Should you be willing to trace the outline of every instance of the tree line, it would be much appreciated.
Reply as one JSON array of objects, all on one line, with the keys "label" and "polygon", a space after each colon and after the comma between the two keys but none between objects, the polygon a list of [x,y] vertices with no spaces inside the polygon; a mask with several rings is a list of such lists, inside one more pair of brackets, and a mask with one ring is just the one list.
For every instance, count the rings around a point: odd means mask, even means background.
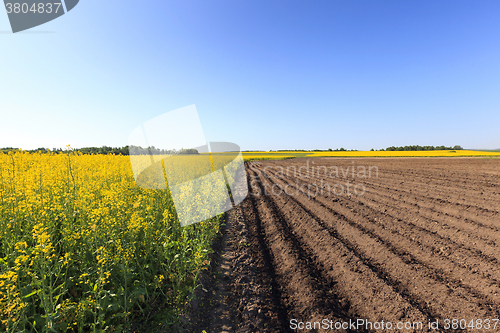
[{"label": "tree line", "polygon": [[[183,154],[200,154],[196,149],[186,149],[174,150],[162,149],[152,146],[145,148],[138,146],[127,146],[123,147],[110,147],[106,146],[98,147],[70,148],[70,149],[55,148],[51,149],[45,148],[39,148],[31,150],[23,150],[32,153],[48,153],[50,152],[61,153],[78,152],[82,154],[116,155],[164,155]],[[0,148],[0,152],[7,153],[10,151],[16,151],[21,150],[18,148],[7,147],[5,148]]]},{"label": "tree line", "polygon": [[[442,146],[428,146],[410,145],[412,146],[408,146],[396,147],[392,146],[385,149],[385,151],[423,151],[442,150],[463,150],[462,146],[456,145],[452,147]],[[384,149],[379,150],[384,152]]]},{"label": "tree line", "polygon": [[[56,148],[52,149],[40,148],[25,151],[33,153],[39,152],[44,153],[52,152],[59,153],[78,152],[82,154],[125,155],[161,155],[184,154],[200,154],[196,149],[186,149],[174,150],[162,149],[152,146],[145,148],[138,146],[127,146],[123,147],[110,147],[106,146],[98,147],[86,147],[77,149],[73,148],[68,149]],[[456,145],[452,147],[442,146],[427,146],[412,145],[397,147],[393,146],[378,150],[379,151],[421,151],[444,150],[463,150],[462,146]],[[278,152],[287,152],[328,151],[359,151],[354,149],[350,150],[343,148],[334,149],[330,148],[325,150],[316,149],[312,150],[303,150],[299,149],[293,150],[275,150]],[[16,151],[20,148],[5,147],[7,148],[0,148],[0,152],[7,153],[10,151]],[[371,149],[371,151],[375,151],[375,149]]]},{"label": "tree line", "polygon": [[[393,146],[385,148],[379,149],[378,151],[421,151],[442,150],[463,150],[462,146],[456,145],[452,147],[443,146],[429,146],[411,145],[409,146],[405,146],[397,147]],[[292,150],[275,150],[278,152],[300,152],[315,151],[319,152],[332,151],[338,152],[339,151],[343,152],[352,151],[359,151],[355,149],[350,150],[343,148],[332,149],[332,148],[322,150],[318,149],[308,150],[298,150],[300,149]],[[372,148],[371,151],[376,151],[376,150]]]}]

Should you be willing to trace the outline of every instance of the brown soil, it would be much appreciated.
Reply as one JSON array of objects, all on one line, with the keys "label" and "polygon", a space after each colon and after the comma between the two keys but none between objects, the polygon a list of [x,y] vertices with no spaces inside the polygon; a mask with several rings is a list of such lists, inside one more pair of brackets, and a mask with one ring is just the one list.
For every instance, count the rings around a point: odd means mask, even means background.
[{"label": "brown soil", "polygon": [[[424,327],[400,330],[406,332],[427,332],[450,331],[444,329],[446,319],[464,319],[467,325],[466,331],[479,331],[469,326],[472,319],[490,319],[491,329],[482,331],[500,331],[500,322],[494,330],[495,320],[500,316],[500,159],[403,158],[399,159],[303,159],[253,162],[246,165],[251,194],[242,204],[230,213],[218,265],[221,276],[208,297],[217,304],[198,320],[195,331],[220,332],[324,332],[353,331],[352,326],[346,330],[325,328],[306,330],[292,330],[292,322],[316,322],[327,319],[330,324],[364,319],[373,323],[391,322],[394,330],[357,327],[357,332],[395,332],[397,322],[422,322]],[[378,167],[378,177],[372,167],[372,176],[368,178],[369,165]],[[429,329],[428,323],[439,321],[439,329]],[[339,168],[338,177],[330,171]],[[340,193],[340,184],[344,185],[344,193]],[[365,166],[366,178],[360,171]],[[336,185],[336,192],[329,190]]]}]

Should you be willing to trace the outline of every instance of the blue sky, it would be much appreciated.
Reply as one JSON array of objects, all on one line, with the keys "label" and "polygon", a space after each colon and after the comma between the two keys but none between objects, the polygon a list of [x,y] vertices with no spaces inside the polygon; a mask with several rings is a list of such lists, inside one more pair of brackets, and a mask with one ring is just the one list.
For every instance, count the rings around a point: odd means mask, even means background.
[{"label": "blue sky", "polygon": [[110,1],[82,0],[75,9],[58,19],[23,33],[11,34],[6,12],[0,13],[0,147],[11,146],[29,149],[40,147],[124,146],[136,126],[163,113],[193,104],[197,107],[207,140],[235,142],[243,149],[325,149],[329,148],[366,149],[405,145],[461,145],[467,148],[500,148],[500,1],[392,1],[257,1]]}]

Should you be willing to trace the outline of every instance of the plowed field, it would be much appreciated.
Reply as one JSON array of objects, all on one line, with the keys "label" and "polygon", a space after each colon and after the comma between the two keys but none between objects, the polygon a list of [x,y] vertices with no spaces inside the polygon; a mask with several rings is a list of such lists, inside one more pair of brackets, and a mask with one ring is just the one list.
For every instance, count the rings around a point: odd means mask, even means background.
[{"label": "plowed field", "polygon": [[[395,331],[398,325],[405,325],[407,332],[438,331],[429,327],[429,323],[439,323],[439,331],[460,327],[470,331],[489,326],[489,331],[500,330],[500,323],[494,328],[500,312],[500,160],[471,158],[347,159],[317,158],[253,162],[246,164],[250,193],[241,208],[248,231],[249,252],[260,287],[256,302],[264,311],[258,311],[265,325],[252,330],[262,332],[289,332],[321,321],[319,332],[342,331],[339,325],[363,319],[365,324],[355,327],[358,331],[389,331],[387,321]],[[346,331],[354,330],[352,324]]]}]

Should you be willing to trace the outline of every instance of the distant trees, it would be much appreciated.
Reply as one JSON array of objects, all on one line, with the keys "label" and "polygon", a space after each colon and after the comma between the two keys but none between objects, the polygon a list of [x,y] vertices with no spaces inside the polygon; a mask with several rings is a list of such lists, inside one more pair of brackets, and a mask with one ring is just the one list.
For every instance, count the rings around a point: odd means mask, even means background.
[{"label": "distant trees", "polygon": [[[162,149],[152,146],[145,148],[131,145],[133,146],[117,147],[110,147],[106,146],[98,147],[86,147],[78,149],[67,149],[55,148],[51,150],[47,148],[39,148],[32,150],[26,150],[29,152],[35,152],[46,153],[50,152],[65,153],[70,151],[77,152],[84,154],[95,154],[128,155],[162,155],[179,154],[183,155],[192,154],[200,154],[196,149],[186,149],[174,150]],[[426,146],[412,145],[399,147],[392,146],[385,149],[381,149],[378,151],[420,151],[443,150],[464,150],[459,144],[452,147],[440,146]],[[341,148],[332,150],[332,148],[325,150],[316,149],[312,150],[316,152],[325,151],[345,152],[350,151],[359,151],[354,149],[348,150],[342,147]],[[11,151],[19,150],[19,148],[7,147],[5,148],[0,148],[0,153],[7,153]],[[305,152],[308,150],[298,149],[296,150],[277,150],[277,152]],[[373,147],[370,151],[374,151]]]},{"label": "distant trees", "polygon": [[1,147],[0,152],[4,153],[8,153],[10,151],[18,150],[18,148],[8,147],[4,147],[6,148],[2,148]]},{"label": "distant trees", "polygon": [[168,155],[179,154],[183,155],[194,154],[199,154],[198,150],[194,149],[183,149],[185,148],[178,150],[178,151],[174,149],[170,150],[166,149],[160,149],[153,146],[147,147],[148,148],[144,148],[137,146],[129,146],[131,147],[126,146],[127,150],[127,153],[123,155],[128,155],[130,150],[130,154],[137,155]]},{"label": "distant trees", "polygon": [[[34,153],[38,152],[43,153],[54,152],[58,153],[77,152],[84,154],[114,155],[127,155],[131,154],[136,155],[158,155],[181,154],[198,154],[197,149],[182,149],[178,151],[175,150],[161,149],[152,146],[145,148],[137,146],[128,146],[122,147],[110,147],[106,146],[98,147],[86,147],[78,149],[66,149],[56,148],[52,149],[44,148],[39,148],[25,151]],[[15,151],[20,149],[18,148],[7,147],[5,148],[0,148],[0,152],[7,153],[10,151]]]},{"label": "distant trees", "polygon": [[359,151],[354,149],[348,150],[344,148],[342,146],[340,149],[336,149],[332,151],[343,151],[341,152],[348,151]]},{"label": "distant trees", "polygon": [[139,147],[141,146],[137,146],[131,145],[133,146],[126,146],[127,150],[127,153],[123,155],[130,155],[128,154],[135,155],[166,155],[175,154],[177,150],[172,150],[156,148],[155,146],[151,146],[146,148]]},{"label": "distant trees", "polygon": [[105,146],[101,146],[103,147],[86,147],[79,149],[74,149],[74,151],[77,151],[83,154],[103,154],[108,155],[106,154],[119,155],[129,155],[129,146],[128,146],[117,148]]},{"label": "distant trees", "polygon": [[[413,146],[396,147],[392,146],[385,149],[385,151],[421,151],[442,150],[463,150],[462,146],[456,145],[453,147],[439,146],[433,147],[435,146],[427,146],[411,145]],[[379,150],[384,152],[384,149]]]},{"label": "distant trees", "polygon": [[[305,152],[309,150],[299,149],[292,150],[288,149],[283,149],[281,150],[275,150],[278,152]],[[252,151],[259,151],[257,150],[249,150]],[[271,149],[270,151],[272,151]]]},{"label": "distant trees", "polygon": [[199,152],[195,149],[182,149],[178,151],[177,154],[185,155],[192,154],[199,154]]}]

